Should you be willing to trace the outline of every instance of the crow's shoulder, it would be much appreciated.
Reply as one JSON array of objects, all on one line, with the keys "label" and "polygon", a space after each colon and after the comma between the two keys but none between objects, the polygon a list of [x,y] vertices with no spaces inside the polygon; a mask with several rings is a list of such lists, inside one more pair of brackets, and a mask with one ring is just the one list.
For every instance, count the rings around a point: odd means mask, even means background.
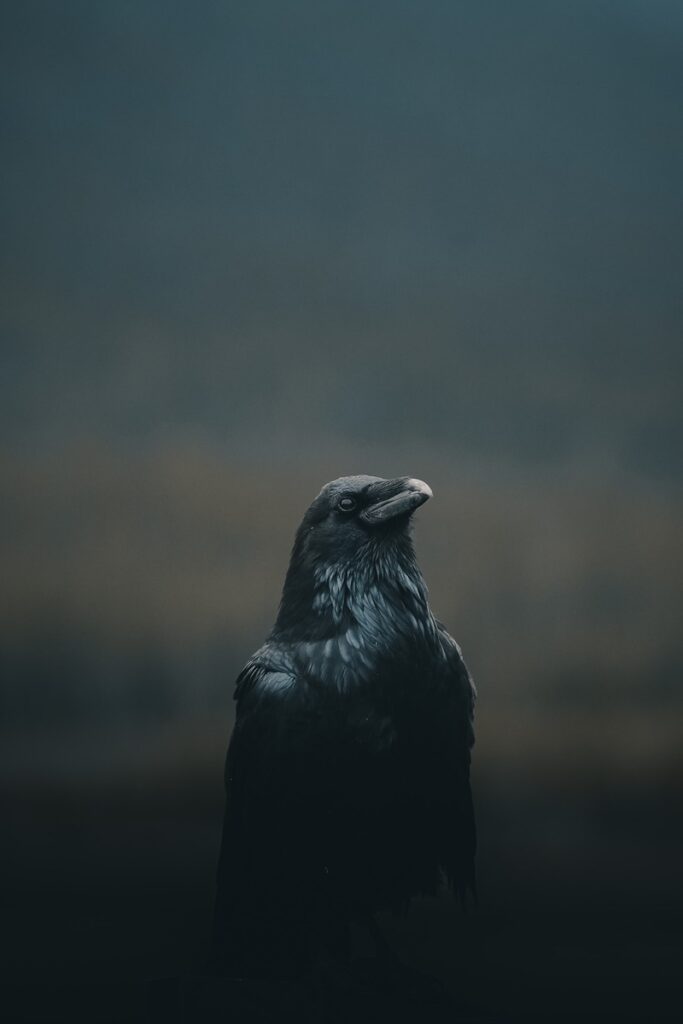
[{"label": "crow's shoulder", "polygon": [[296,685],[297,677],[295,665],[285,649],[276,644],[266,643],[251,656],[237,678],[234,695],[238,708],[246,702],[251,703],[261,698],[276,697],[286,697]]},{"label": "crow's shoulder", "polygon": [[474,710],[477,694],[476,687],[465,662],[460,646],[439,621],[437,623],[438,635],[445,666],[444,677],[447,685],[461,711],[469,721],[469,738],[470,746],[474,741],[473,725],[474,715]]}]

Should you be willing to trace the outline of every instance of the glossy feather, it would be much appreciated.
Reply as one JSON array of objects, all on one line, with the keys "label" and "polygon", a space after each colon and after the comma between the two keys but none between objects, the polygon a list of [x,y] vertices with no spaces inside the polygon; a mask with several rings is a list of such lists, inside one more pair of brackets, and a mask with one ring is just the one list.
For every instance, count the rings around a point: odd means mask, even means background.
[{"label": "glossy feather", "polygon": [[[443,878],[460,894],[474,887],[475,830],[469,779],[474,689],[458,647],[430,612],[425,585],[415,560],[406,517],[378,529],[350,523],[332,511],[341,481],[334,482],[309,510],[297,535],[277,621],[266,643],[251,657],[236,683],[237,716],[226,762],[227,802],[219,867],[213,946],[226,965],[241,973],[290,973],[305,968],[322,944],[333,943],[349,922],[383,908],[404,909],[416,895],[435,894]],[[366,495],[366,503],[385,493],[376,478],[346,478],[361,482],[349,493]]]}]

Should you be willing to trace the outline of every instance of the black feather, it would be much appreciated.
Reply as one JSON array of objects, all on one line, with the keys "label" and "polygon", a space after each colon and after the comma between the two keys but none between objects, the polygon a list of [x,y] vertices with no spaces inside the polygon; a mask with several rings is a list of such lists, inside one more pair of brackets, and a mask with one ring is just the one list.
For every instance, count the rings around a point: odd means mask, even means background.
[{"label": "black feather", "polygon": [[[414,896],[435,893],[444,879],[460,897],[474,889],[475,826],[469,777],[475,691],[458,646],[430,612],[425,584],[416,563],[409,531],[410,514],[431,492],[418,481],[351,476],[327,485],[307,512],[297,534],[276,623],[265,645],[252,656],[236,682],[237,715],[226,763],[227,802],[219,866],[214,928],[214,953],[230,970],[245,974],[297,972],[307,966],[316,948],[340,935],[349,922],[384,908],[403,910]],[[341,497],[352,498],[352,514],[339,505]]]}]

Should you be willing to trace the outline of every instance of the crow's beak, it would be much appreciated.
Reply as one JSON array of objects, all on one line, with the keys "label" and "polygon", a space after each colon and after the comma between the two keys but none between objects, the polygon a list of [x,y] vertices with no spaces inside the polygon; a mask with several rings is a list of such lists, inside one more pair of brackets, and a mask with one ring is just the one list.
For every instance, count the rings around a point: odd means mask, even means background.
[{"label": "crow's beak", "polygon": [[373,487],[372,492],[373,501],[361,514],[360,518],[369,524],[379,524],[400,516],[409,516],[420,506],[432,496],[432,490],[426,483],[418,479],[404,477],[393,480],[382,481]]}]

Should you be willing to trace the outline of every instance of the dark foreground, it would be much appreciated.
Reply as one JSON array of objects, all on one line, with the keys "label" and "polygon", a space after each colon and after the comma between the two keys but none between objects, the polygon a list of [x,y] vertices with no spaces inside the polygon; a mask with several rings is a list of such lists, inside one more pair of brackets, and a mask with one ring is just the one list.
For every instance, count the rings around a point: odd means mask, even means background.
[{"label": "dark foreground", "polygon": [[3,922],[6,935],[0,1020],[41,1022],[244,1021],[386,1022],[401,1021],[660,1021],[681,1019],[680,840],[672,803],[653,808],[651,794],[592,805],[588,795],[563,793],[561,803],[543,796],[542,784],[517,804],[501,791],[479,784],[481,905],[464,913],[450,898],[416,903],[407,919],[382,918],[382,927],[407,968],[402,976],[385,976],[359,942],[357,962],[345,972],[327,964],[304,982],[261,983],[211,980],[204,968],[221,813],[220,771],[194,777],[183,768],[173,785],[141,777],[49,783],[10,779],[4,793]]},{"label": "dark foreground", "polygon": [[406,922],[384,922],[386,931],[411,967],[443,982],[444,993],[414,994],[370,978],[326,975],[301,983],[220,982],[203,974],[202,947],[210,906],[209,893],[193,887],[186,878],[141,876],[108,889],[76,878],[58,894],[28,894],[25,888],[17,889],[7,922],[11,944],[5,956],[11,971],[3,992],[3,1021],[258,1021],[296,1019],[303,1021],[442,1021],[602,1020],[639,1021],[679,1019],[680,934],[664,914],[655,919],[643,913],[619,915],[533,909],[522,915],[481,909],[465,921],[446,903],[417,905]]}]

